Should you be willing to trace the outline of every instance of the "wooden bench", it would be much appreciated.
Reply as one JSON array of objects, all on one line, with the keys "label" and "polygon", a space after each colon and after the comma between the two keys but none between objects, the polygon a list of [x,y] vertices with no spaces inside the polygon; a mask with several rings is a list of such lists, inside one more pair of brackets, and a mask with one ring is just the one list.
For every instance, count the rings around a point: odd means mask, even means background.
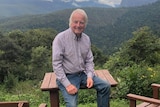
[{"label": "wooden bench", "polygon": [[0,107],[29,107],[29,102],[25,101],[16,101],[12,102],[0,102]]},{"label": "wooden bench", "polygon": [[[127,96],[130,101],[130,107],[160,107],[160,100],[158,99],[159,97],[159,92],[160,84],[152,84],[151,86],[153,90],[153,98],[151,98],[147,97],[134,94],[128,94]],[[137,105],[136,106],[136,102],[137,100],[142,101],[142,103]]]},{"label": "wooden bench", "polygon": [[[51,107],[59,107],[59,94],[58,90],[59,90],[57,85],[56,82],[56,76],[54,72],[49,72],[51,73],[46,73],[44,77],[43,81],[40,88],[41,88],[42,91],[49,91],[50,95],[50,101]],[[117,83],[109,72],[108,70],[96,70],[95,73],[97,76],[103,79],[108,81],[111,85],[113,87],[117,85]]]},{"label": "wooden bench", "polygon": [[[13,101],[9,102],[0,102],[0,107],[29,107],[29,102],[27,101]],[[38,106],[40,107],[46,107],[48,106],[44,103],[43,103]]]}]

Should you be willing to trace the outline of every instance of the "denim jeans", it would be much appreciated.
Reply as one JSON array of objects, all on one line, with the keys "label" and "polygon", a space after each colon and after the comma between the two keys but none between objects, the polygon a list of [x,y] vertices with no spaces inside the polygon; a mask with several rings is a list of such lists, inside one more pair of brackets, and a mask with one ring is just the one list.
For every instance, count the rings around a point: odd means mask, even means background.
[{"label": "denim jeans", "polygon": [[[103,80],[96,76],[94,76],[93,79],[94,83],[93,88],[96,89],[97,93],[97,106],[100,107],[109,107],[109,103],[110,89],[110,85],[107,81],[103,81]],[[77,107],[78,103],[77,105],[78,93],[73,95],[68,94],[65,88],[60,82],[60,81],[57,80],[57,82],[58,86],[61,91],[64,98],[64,100],[66,103],[66,107]],[[76,86],[78,90],[79,89],[81,85],[86,86],[87,75],[83,72],[79,73],[66,75],[69,80],[71,83],[72,84]]]}]

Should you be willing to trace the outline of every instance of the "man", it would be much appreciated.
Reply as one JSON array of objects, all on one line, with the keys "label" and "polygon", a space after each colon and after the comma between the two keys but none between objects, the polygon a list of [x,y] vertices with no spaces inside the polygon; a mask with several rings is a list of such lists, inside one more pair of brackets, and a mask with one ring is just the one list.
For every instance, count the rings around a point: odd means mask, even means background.
[{"label": "man", "polygon": [[93,57],[91,49],[91,45],[90,38],[84,33],[83,32],[87,24],[88,20],[88,19],[87,15],[85,11],[81,9],[77,9],[72,12],[72,13],[69,20],[69,28],[66,30],[58,34],[55,38],[53,42],[52,51],[52,57],[53,69],[55,73],[57,78],[57,82],[58,86],[61,91],[63,96],[66,103],[66,107],[77,107],[78,91],[81,85],[85,86],[88,88],[95,88],[97,92],[97,101],[98,107],[108,107],[110,91],[110,84],[107,82],[102,80],[96,76],[94,74],[94,68]]}]

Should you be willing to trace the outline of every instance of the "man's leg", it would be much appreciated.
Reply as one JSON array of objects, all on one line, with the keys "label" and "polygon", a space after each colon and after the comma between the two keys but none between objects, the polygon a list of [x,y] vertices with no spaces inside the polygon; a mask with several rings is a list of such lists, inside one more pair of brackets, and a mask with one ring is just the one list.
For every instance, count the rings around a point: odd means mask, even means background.
[{"label": "man's leg", "polygon": [[[94,76],[93,79],[94,83],[93,88],[95,88],[97,92],[97,103],[98,107],[109,107],[109,103],[110,89],[111,86],[110,85],[108,82],[103,80],[96,76]],[[87,75],[85,74],[84,73],[81,77],[82,81],[81,84],[85,86],[86,86],[87,82],[86,84],[87,79]]]},{"label": "man's leg", "polygon": [[[60,83],[61,82],[57,80],[57,84],[62,93],[64,100],[66,104],[66,107],[77,107],[77,105],[78,93],[77,93],[73,95],[67,93],[69,92],[67,92],[65,87]],[[71,83],[77,87],[78,90],[80,86],[80,81],[78,80],[80,80],[78,75],[72,74],[74,75],[67,75],[67,77]]]},{"label": "man's leg", "polygon": [[97,92],[97,101],[98,105],[97,103],[98,107],[109,107],[109,103],[110,91],[110,87],[111,87],[109,83],[108,82],[103,80],[96,76],[93,77],[94,84],[93,88],[95,88]]}]

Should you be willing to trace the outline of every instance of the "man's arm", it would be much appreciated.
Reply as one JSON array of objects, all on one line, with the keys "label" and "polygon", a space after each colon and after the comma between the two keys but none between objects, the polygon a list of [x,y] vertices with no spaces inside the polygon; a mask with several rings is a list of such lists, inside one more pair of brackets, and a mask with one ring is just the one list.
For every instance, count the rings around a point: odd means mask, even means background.
[{"label": "man's arm", "polygon": [[55,73],[58,80],[66,87],[71,84],[67,78],[65,72],[64,72],[62,64],[63,64],[63,44],[61,43],[61,39],[57,36],[56,36],[52,44],[52,62],[53,70]]}]

